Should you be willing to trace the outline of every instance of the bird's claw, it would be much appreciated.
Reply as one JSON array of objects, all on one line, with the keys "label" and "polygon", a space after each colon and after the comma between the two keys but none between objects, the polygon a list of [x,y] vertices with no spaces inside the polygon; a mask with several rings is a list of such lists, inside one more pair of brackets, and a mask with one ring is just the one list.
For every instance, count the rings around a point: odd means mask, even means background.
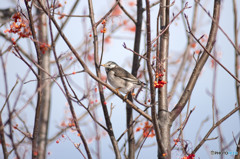
[{"label": "bird's claw", "polygon": [[128,94],[132,91],[128,92],[127,93],[124,97],[123,100],[124,103],[127,99],[128,97]]},{"label": "bird's claw", "polygon": [[119,94],[119,89],[121,88],[118,88],[114,90],[118,92],[116,93]]},{"label": "bird's claw", "polygon": [[123,103],[124,102],[127,100],[128,96],[128,94],[126,94],[123,99]]}]

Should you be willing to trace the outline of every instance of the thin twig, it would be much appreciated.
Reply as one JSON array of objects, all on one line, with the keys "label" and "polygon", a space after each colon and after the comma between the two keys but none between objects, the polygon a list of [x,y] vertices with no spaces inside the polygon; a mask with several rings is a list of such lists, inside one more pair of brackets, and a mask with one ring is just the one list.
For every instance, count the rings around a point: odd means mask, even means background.
[{"label": "thin twig", "polygon": [[[95,117],[94,117],[90,111],[81,101],[83,99],[79,100],[79,98],[77,96],[76,92],[74,91],[68,80],[66,76],[65,77],[63,72],[63,76],[64,76],[67,83],[69,87],[73,93],[75,97],[75,99],[76,99],[78,104],[82,106],[89,114],[90,116],[94,121],[95,122],[106,131],[108,132],[108,129],[100,123],[99,123]],[[83,98],[84,100],[84,97]]]},{"label": "thin twig", "polygon": [[240,144],[239,146],[236,140],[233,132],[232,131],[232,135],[235,143],[237,147],[240,147]]},{"label": "thin twig", "polygon": [[197,107],[194,107],[189,113],[186,117],[185,119],[178,129],[175,130],[171,135],[172,138],[177,132],[185,127],[189,118],[191,114],[195,109]]},{"label": "thin twig", "polygon": [[[25,135],[22,139],[23,140],[21,140],[16,144],[17,148],[25,139],[26,137]],[[14,150],[14,148],[10,150],[8,154],[10,155]]]},{"label": "thin twig", "polygon": [[[124,135],[128,130],[128,127],[119,137],[117,140],[119,142]],[[131,125],[128,126],[133,126],[134,123],[138,121],[136,120],[142,115],[138,115],[132,122]],[[149,108],[147,108],[143,111],[145,111]]]},{"label": "thin twig", "polygon": [[[51,20],[62,37],[63,39],[77,59],[82,66],[86,73],[90,76],[95,80],[101,84],[105,86],[115,94],[122,99],[124,99],[124,96],[122,95],[112,87],[104,82],[99,78],[92,73],[88,67],[81,58],[77,52],[71,44],[70,42],[60,28],[58,24],[54,18],[53,16],[49,15]],[[147,119],[150,121],[153,119],[147,114],[135,105],[129,100],[128,99],[124,101],[127,103],[134,109],[142,115]],[[48,13],[45,8],[44,9],[42,5],[43,10],[47,15]],[[41,3],[40,4],[41,6]]]},{"label": "thin twig", "polygon": [[173,18],[163,30],[162,29],[158,36],[151,41],[151,45],[166,31],[167,31],[170,26],[175,19],[186,9],[188,9],[192,7],[190,6],[189,8],[187,1],[185,4],[185,7],[175,16]]},{"label": "thin twig", "polygon": [[[56,140],[56,138],[68,129],[72,127],[67,126],[63,128],[52,137],[48,140],[48,143],[50,143]],[[82,120],[86,117],[88,116],[86,115],[89,115],[88,111],[84,113],[79,117],[78,116],[77,121],[81,121]],[[90,112],[94,109],[95,109],[99,106],[100,106],[101,103],[99,102],[95,104],[89,108],[87,108]],[[113,94],[112,94],[107,97],[106,98],[107,101]]]},{"label": "thin twig", "polygon": [[[209,56],[208,54],[204,52],[202,56],[200,58],[194,69],[188,82],[186,87],[185,87],[184,91],[181,96],[178,102],[174,108],[171,112],[171,122],[172,122],[176,119],[183,109],[185,107],[186,103],[190,97],[192,92],[199,77],[201,71],[207,60]],[[206,46],[206,50],[211,51],[213,47],[216,40],[216,37],[218,29],[217,25],[213,22],[212,21],[211,29],[209,35],[208,41]],[[220,14],[221,0],[215,0],[214,5],[214,12],[213,16],[219,23]]]},{"label": "thin twig", "polygon": [[[193,40],[192,36],[191,36],[186,33],[188,36],[187,35],[188,44],[182,56],[183,56],[182,59],[181,64],[179,66],[178,70],[176,72],[176,76],[175,76],[173,81],[171,87],[170,91],[168,95],[168,101],[170,102],[176,91],[178,84],[181,80],[181,78],[183,75],[183,71],[185,70],[189,54],[191,47],[192,42]],[[195,2],[194,7],[194,11],[192,21],[192,26],[191,24],[192,30],[192,32],[195,33],[196,31],[197,16],[198,10],[197,4]],[[187,30],[186,26],[187,27],[185,23],[186,23],[184,19],[183,17],[182,19],[185,25],[184,26]],[[195,59],[195,51],[193,54],[193,58]],[[182,1],[182,6],[184,5],[184,1]],[[198,56],[200,54],[199,52]],[[197,61],[196,59],[195,61]]]},{"label": "thin twig", "polygon": [[[80,137],[82,141],[86,152],[89,159],[93,159],[92,158],[88,145],[84,136],[79,126],[76,115],[74,109],[73,105],[72,104],[70,94],[65,83],[62,73],[63,73],[63,70],[57,58],[57,56],[55,48],[55,43],[53,38],[53,34],[51,21],[50,16],[50,12],[51,11],[47,12],[49,18],[49,22],[50,34],[52,44],[52,48],[56,62],[60,76],[60,78],[62,82],[64,89],[66,93],[66,97],[69,105],[72,116],[76,127],[77,131],[80,135]],[[37,2],[41,3],[40,1]]]},{"label": "thin twig", "polygon": [[138,151],[136,159],[138,159],[140,152],[143,146],[143,145],[148,137],[148,136],[151,132],[153,128],[153,125],[149,130],[147,135],[144,139],[142,143],[139,148],[139,151]]},{"label": "thin twig", "polygon": [[131,16],[123,6],[121,3],[122,2],[117,0],[118,2],[118,4],[119,6],[129,19],[131,19],[131,20],[135,25],[137,23],[135,19]]},{"label": "thin twig", "polygon": [[124,41],[123,46],[124,48],[128,50],[141,57],[145,59],[146,60],[148,60],[147,57],[143,56],[131,49],[127,47],[125,42]]},{"label": "thin twig", "polygon": [[120,0],[116,0],[116,2],[115,3],[109,11],[97,22],[94,24],[94,27],[96,27],[105,19],[107,19],[107,16],[110,15],[115,8],[119,3]]},{"label": "thin twig", "polygon": [[80,152],[84,159],[86,159],[85,155],[83,153],[79,147],[80,147],[80,144],[78,144],[74,143],[68,135],[66,135],[69,140],[79,152]]},{"label": "thin twig", "polygon": [[18,78],[15,83],[7,97],[4,104],[3,105],[1,109],[0,114],[2,114],[2,112],[5,106],[9,100],[10,97],[13,91],[14,90],[18,83]]},{"label": "thin twig", "polygon": [[[190,116],[195,109],[197,107],[195,107],[191,110],[190,111],[185,120],[184,121],[177,130],[173,133],[170,135],[173,136],[177,131],[181,130],[177,138],[178,139],[179,139],[181,134],[182,134],[183,130],[185,127],[190,117]],[[174,144],[171,149],[172,151],[176,145],[177,144]]]},{"label": "thin twig", "polygon": [[198,43],[210,57],[216,62],[230,75],[237,81],[240,83],[240,80],[235,76],[223,65],[212,55],[211,54],[203,45],[199,40],[200,39],[195,38],[197,37],[192,33],[189,23],[188,18],[185,14],[185,18],[187,22],[188,27],[188,31],[187,31]]},{"label": "thin twig", "polygon": [[[61,30],[63,30],[67,23],[70,19],[70,16],[73,17],[74,17],[72,14],[76,8],[80,0],[76,0],[74,4],[73,5],[73,6],[70,11],[69,14],[69,15],[64,15],[67,16],[66,20],[62,23],[61,28]],[[60,34],[58,32],[54,39],[54,41],[55,43],[58,39]],[[54,2],[56,2],[55,0]],[[54,14],[56,14],[55,12]]]},{"label": "thin twig", "polygon": [[207,118],[202,121],[196,134],[194,145],[195,148],[196,146],[196,144],[198,140],[198,138],[202,128],[203,128],[204,124],[208,122],[209,118],[210,117],[205,117]]},{"label": "thin twig", "polygon": [[218,135],[217,137],[207,138],[206,141],[214,140],[218,139]]},{"label": "thin twig", "polygon": [[[233,0],[233,6],[234,22],[234,37],[235,41],[234,39],[235,46],[238,46],[239,44],[239,32],[238,25],[240,26],[239,24],[238,13],[237,7],[236,0]],[[239,53],[238,55],[237,50],[235,50],[235,75],[238,79],[239,78],[239,74],[240,58]],[[237,101],[238,105],[240,105],[240,90],[239,83],[237,82],[235,82],[235,86]],[[239,50],[240,48],[238,48],[238,52]],[[240,155],[239,153],[239,158],[240,156]],[[240,153],[240,149],[239,152]]]},{"label": "thin twig", "polygon": [[[105,32],[103,32],[102,35],[102,47],[100,59],[99,65],[103,64],[102,63],[102,61],[104,49],[105,40],[104,42],[105,36]],[[106,26],[106,21],[103,25],[103,28],[107,27]]]},{"label": "thin twig", "polygon": [[2,151],[3,153],[4,159],[8,159],[8,157],[9,153],[8,153],[6,141],[5,136],[4,129],[4,125],[2,121],[2,113],[0,113],[0,138],[2,147]]},{"label": "thin twig", "polygon": [[235,108],[230,112],[226,115],[214,125],[212,126],[206,134],[205,136],[201,141],[195,148],[192,152],[192,154],[195,154],[204,143],[208,138],[214,129],[224,122],[224,121],[234,114],[236,111],[240,110],[240,106],[239,106]]},{"label": "thin twig", "polygon": [[[170,4],[165,6],[161,5],[160,7],[162,8],[166,8],[171,7],[175,4],[175,0]],[[155,2],[151,4],[150,3],[150,8],[151,8],[159,4],[160,2],[160,0],[159,0]],[[146,11],[146,8],[143,8],[143,11]]]},{"label": "thin twig", "polygon": [[240,56],[240,51],[237,45],[236,46],[227,34],[220,26],[216,21],[210,14],[202,5],[199,0],[195,0],[196,3],[199,4],[199,5],[206,13],[211,19],[218,27],[226,37],[233,46],[235,48],[236,54],[237,52]]},{"label": "thin twig", "polygon": [[[109,136],[114,150],[115,156],[116,159],[121,159],[121,155],[119,149],[118,144],[115,137],[112,125],[107,108],[107,105],[105,101],[106,101],[103,90],[103,86],[102,84],[98,82],[98,90],[102,107],[103,112],[107,128],[108,128],[108,132],[107,130]],[[94,56],[94,61],[96,74],[98,78],[101,78],[100,65],[98,47],[98,41],[97,30],[97,26],[95,22],[94,12],[92,0],[88,0],[88,5],[90,18],[93,34]],[[112,12],[111,10],[107,13],[109,14]],[[103,34],[103,39],[104,39],[104,35]],[[103,26],[105,27],[105,23]],[[119,0],[116,1],[119,2]],[[103,41],[104,44],[104,40]]]},{"label": "thin twig", "polygon": [[31,134],[27,132],[25,132],[20,129],[16,126],[14,126],[14,128],[24,135],[26,137],[30,139],[31,141],[33,139],[32,134]]},{"label": "thin twig", "polygon": [[[63,76],[66,76],[64,77],[74,75],[76,74],[86,72],[83,70],[79,71],[77,71],[73,73],[64,74]],[[60,77],[60,75],[56,75],[56,76],[45,78],[41,80],[48,80],[54,78],[52,77],[56,78]],[[30,80],[23,83],[26,84],[31,82],[38,81],[36,80]]]},{"label": "thin twig", "polygon": [[89,17],[89,15],[74,15],[61,13],[54,13],[54,14],[62,16],[71,17]]},{"label": "thin twig", "polygon": [[147,66],[149,79],[150,85],[151,104],[152,105],[151,110],[152,121],[154,130],[155,130],[156,138],[158,146],[158,148],[162,149],[163,151],[163,145],[161,140],[159,124],[157,117],[156,105],[154,105],[155,103],[155,96],[156,96],[154,84],[153,78],[153,74],[151,65],[150,61],[151,55],[151,26],[150,5],[150,1],[148,0],[146,0],[146,18],[147,36]]},{"label": "thin twig", "polygon": [[[15,110],[11,111],[12,108],[11,108],[9,100],[6,100],[7,110],[9,119],[6,122],[6,124],[10,124],[8,125],[9,129],[9,136],[12,146],[12,150],[14,150],[16,157],[19,158],[19,154],[17,150],[17,146],[18,147],[14,142],[14,137],[12,133],[11,134],[12,130],[12,115],[14,111]],[[5,98],[8,98],[9,93],[8,92],[8,83],[7,76],[6,63],[4,61],[3,56],[0,56],[1,64],[2,62],[3,78],[3,82],[5,86]],[[3,114],[0,114],[1,125],[1,129],[2,129],[0,133],[3,134],[4,134],[4,126],[2,122],[2,118],[1,115]],[[6,154],[4,155],[5,157],[9,155],[8,154],[6,151],[7,155]],[[3,54],[0,51],[1,55]],[[5,142],[4,144],[6,144]],[[3,138],[4,140],[4,137]]]},{"label": "thin twig", "polygon": [[22,56],[19,52],[17,48],[17,47],[14,46],[14,49],[16,52],[17,53],[13,52],[14,54],[15,55],[25,63],[31,70],[36,77],[37,79],[37,82],[39,77],[37,73],[32,67]]}]

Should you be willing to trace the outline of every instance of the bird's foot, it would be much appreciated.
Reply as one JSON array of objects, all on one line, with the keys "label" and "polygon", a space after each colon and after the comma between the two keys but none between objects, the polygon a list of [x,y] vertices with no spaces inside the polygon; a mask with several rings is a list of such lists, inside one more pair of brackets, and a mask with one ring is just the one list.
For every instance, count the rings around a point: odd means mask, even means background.
[{"label": "bird's foot", "polygon": [[121,88],[117,88],[114,90],[118,92],[116,93],[119,94],[119,89]]},{"label": "bird's foot", "polygon": [[131,92],[127,92],[127,93],[124,97],[123,102],[125,102],[127,100],[128,96],[128,94]]}]

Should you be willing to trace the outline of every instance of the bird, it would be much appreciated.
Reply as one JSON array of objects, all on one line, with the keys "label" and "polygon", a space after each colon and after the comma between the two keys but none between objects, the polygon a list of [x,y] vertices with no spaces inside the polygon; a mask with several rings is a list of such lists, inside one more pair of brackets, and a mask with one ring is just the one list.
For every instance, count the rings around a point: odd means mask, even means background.
[{"label": "bird", "polygon": [[107,79],[110,84],[117,90],[115,91],[119,91],[125,94],[125,99],[129,92],[130,92],[135,88],[137,88],[144,87],[146,84],[142,82],[137,78],[127,71],[121,67],[116,64],[116,63],[112,61],[108,61],[107,63],[100,65],[104,67],[107,74]]},{"label": "bird", "polygon": [[11,16],[17,11],[13,8],[8,8],[6,9],[0,9],[0,24],[2,24],[3,25],[11,20]]}]

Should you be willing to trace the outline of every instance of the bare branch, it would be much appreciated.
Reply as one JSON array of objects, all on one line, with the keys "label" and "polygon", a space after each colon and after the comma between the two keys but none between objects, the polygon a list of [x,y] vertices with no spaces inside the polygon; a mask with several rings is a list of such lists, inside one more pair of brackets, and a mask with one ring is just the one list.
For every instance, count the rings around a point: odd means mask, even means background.
[{"label": "bare branch", "polygon": [[[156,94],[155,93],[155,89],[154,85],[152,69],[150,61],[151,55],[151,29],[150,22],[151,24],[150,17],[150,4],[149,0],[146,0],[146,18],[147,36],[147,66],[149,79],[150,87],[151,103],[152,107],[151,108],[151,112],[153,127],[155,131],[158,147],[159,149],[163,149],[163,145],[161,140],[160,131],[159,125],[157,117],[156,105],[154,105],[155,103],[155,98]],[[166,153],[165,151],[164,153]]]},{"label": "bare branch", "polygon": [[199,4],[199,5],[211,19],[218,27],[221,31],[226,37],[233,46],[234,47],[237,54],[240,55],[240,51],[237,45],[234,44],[230,38],[226,33],[220,26],[218,23],[207,11],[201,4],[199,0],[195,0],[195,2]]},{"label": "bare branch", "polygon": [[[188,42],[188,44],[183,54],[182,60],[178,70],[175,72],[177,72],[173,82],[169,93],[168,96],[169,99],[167,100],[170,102],[175,92],[179,82],[182,75],[187,62],[191,46],[192,40],[193,42],[193,37],[189,35],[187,36]],[[193,33],[194,35],[196,31],[197,16],[198,10],[198,8],[196,2],[194,6],[194,11],[192,21],[191,29]],[[182,5],[184,5],[184,1],[182,1]],[[194,51],[193,58],[195,59],[194,55],[195,53]],[[184,22],[185,22],[184,18],[182,18]],[[187,27],[186,25],[183,26]],[[182,14],[183,16],[183,11]]]},{"label": "bare branch", "polygon": [[[62,31],[54,18],[50,14],[49,16],[51,20],[55,26],[66,43],[79,62],[82,66],[86,73],[87,73],[94,79],[101,84],[105,86],[115,94],[123,100],[124,98],[124,96],[122,95],[112,87],[109,85],[105,83],[99,78],[94,75],[89,69],[82,59],[80,57],[76,50],[74,48],[69,41],[65,35]],[[124,101],[127,103],[134,109],[141,114],[146,118],[151,121],[152,120],[151,117],[139,108],[130,101],[128,99]],[[47,14],[47,11],[44,9],[43,9],[46,14]],[[42,5],[41,7],[43,7]]]},{"label": "bare branch", "polygon": [[[239,25],[237,10],[238,12],[237,7],[236,0],[233,0],[233,5],[234,21],[234,36],[235,40],[234,41],[235,45],[234,46],[238,46],[239,45],[239,41],[238,37],[239,33],[238,25]],[[235,47],[235,75],[239,80],[239,67],[240,63],[239,48],[237,47],[238,51],[237,51]],[[237,99],[238,105],[240,105],[240,89],[239,84],[236,80],[235,82],[236,95]],[[239,152],[240,154],[240,151]],[[239,156],[240,158],[240,155]]]},{"label": "bare branch", "polygon": [[209,56],[213,59],[214,59],[215,63],[216,62],[229,74],[239,83],[240,83],[240,80],[235,76],[222,64],[212,55],[211,54],[207,49],[207,48],[203,46],[203,44],[198,40],[200,39],[197,39],[190,29],[189,23],[187,19],[188,19],[187,16],[185,16],[187,21],[188,27],[189,25],[189,29],[188,33],[193,36],[193,37],[200,45]]},{"label": "bare branch", "polygon": [[195,154],[199,149],[205,142],[206,140],[207,142],[208,138],[211,134],[213,130],[221,124],[227,119],[231,116],[237,111],[240,109],[240,106],[239,106],[235,108],[230,112],[226,115],[224,117],[211,127],[205,136],[201,141],[195,148],[192,152],[192,154]]},{"label": "bare branch", "polygon": [[144,60],[148,60],[147,57],[141,55],[135,51],[127,47],[125,41],[122,46],[126,49],[134,53],[135,55],[140,56],[140,57],[146,59]]},{"label": "bare branch", "polygon": [[[131,19],[131,20],[135,25],[137,23],[135,19],[131,16],[123,6],[120,1],[118,3],[119,6],[125,14],[126,14],[129,19]],[[118,0],[117,0],[117,1],[118,1]]]},{"label": "bare branch", "polygon": [[152,44],[166,31],[167,31],[170,26],[175,19],[186,9],[192,8],[188,6],[188,3],[185,3],[185,7],[175,16],[173,18],[169,24],[168,22],[168,25],[162,30],[161,31],[158,36],[151,41],[151,45]]},{"label": "bare branch", "polygon": [[11,95],[13,91],[17,85],[18,83],[18,78],[15,83],[7,97],[4,104],[3,105],[1,109],[0,114],[2,114],[2,112],[7,103],[8,102]]},{"label": "bare branch", "polygon": [[108,19],[107,18],[112,12],[119,3],[120,0],[116,0],[115,4],[114,4],[110,10],[103,16],[102,17],[99,21],[95,23],[93,27],[97,27],[104,19]]},{"label": "bare branch", "polygon": [[[205,51],[199,60],[195,67],[187,85],[180,99],[174,108],[171,112],[171,121],[173,122],[181,112],[185,106],[193,90],[200,73],[208,58],[209,54]],[[212,22],[212,24],[209,38],[207,43],[206,50],[210,53],[216,40],[216,37],[218,28],[216,24],[217,23]],[[216,21],[219,22],[220,12],[220,8],[221,0],[215,0],[214,7],[214,16],[213,16]]]},{"label": "bare branch", "polygon": [[[61,28],[62,30],[66,25],[67,23],[70,19],[70,17],[90,17],[88,15],[84,16],[76,16],[72,15],[72,14],[76,8],[76,7],[78,4],[80,0],[76,0],[74,4],[73,5],[72,9],[70,10],[69,15],[63,15],[67,17],[65,21],[62,23]],[[55,43],[58,39],[60,34],[58,32],[54,39],[54,41]],[[53,13],[56,14],[58,13]],[[56,2],[55,0],[54,2]]]}]

